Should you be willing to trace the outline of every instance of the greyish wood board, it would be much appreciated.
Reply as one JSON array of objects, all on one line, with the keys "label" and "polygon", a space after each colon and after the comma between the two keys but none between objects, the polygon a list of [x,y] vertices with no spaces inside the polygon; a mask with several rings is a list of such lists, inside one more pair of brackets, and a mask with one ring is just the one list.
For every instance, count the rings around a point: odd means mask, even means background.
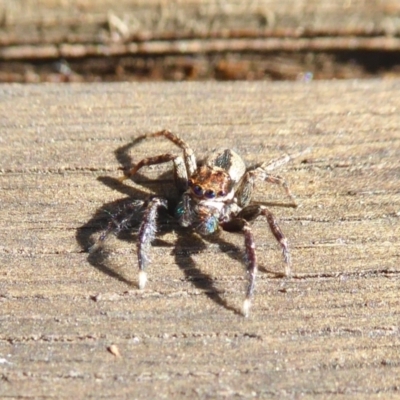
[{"label": "greyish wood board", "polygon": [[[295,83],[175,83],[0,86],[0,398],[231,398],[396,398],[400,387],[399,323],[400,149],[400,84],[398,80]],[[311,152],[288,163],[276,172],[288,181],[301,206],[295,209],[273,205],[290,202],[280,189],[260,181],[253,200],[269,203],[291,245],[294,277],[283,279],[281,253],[262,218],[253,224],[259,266],[254,303],[248,319],[239,315],[245,288],[242,235],[223,232],[215,238],[204,238],[181,228],[172,220],[163,221],[151,252],[148,286],[142,291],[137,290],[136,231],[110,238],[100,252],[90,256],[87,252],[113,214],[134,198],[144,199],[152,193],[172,195],[173,183],[170,164],[143,169],[135,181],[117,182],[122,165],[156,154],[180,151],[166,140],[148,140],[128,149],[130,141],[138,135],[166,128],[186,139],[200,158],[215,148],[232,147],[251,165],[311,147]]]}]

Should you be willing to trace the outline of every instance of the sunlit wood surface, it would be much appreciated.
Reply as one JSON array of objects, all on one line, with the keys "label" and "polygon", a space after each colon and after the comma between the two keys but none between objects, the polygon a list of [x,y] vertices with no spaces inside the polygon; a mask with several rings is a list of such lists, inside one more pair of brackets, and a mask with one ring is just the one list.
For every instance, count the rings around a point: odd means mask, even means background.
[{"label": "sunlit wood surface", "polygon": [[[278,398],[394,398],[399,391],[399,330],[400,144],[399,81],[347,81],[308,83],[225,83],[49,85],[0,85],[0,397],[5,398]],[[156,191],[162,195],[174,195],[170,164],[144,169],[134,181],[118,182],[120,167],[150,155],[180,151],[166,140],[150,140],[131,147],[127,146],[134,136],[166,128],[186,139],[200,158],[216,147],[233,147],[250,165],[311,147],[311,152],[290,162],[277,172],[287,179],[301,206],[295,209],[270,205],[291,243],[294,276],[290,279],[283,278],[280,252],[262,218],[253,224],[260,270],[251,314],[247,319],[239,315],[244,293],[243,238],[238,234],[224,233],[208,240],[181,228],[172,220],[163,220],[151,253],[152,261],[146,290],[137,290],[136,232],[109,238],[103,250],[89,257],[87,250],[115,212],[132,198],[144,198]],[[260,182],[253,200],[287,204],[288,200],[280,189]]]}]

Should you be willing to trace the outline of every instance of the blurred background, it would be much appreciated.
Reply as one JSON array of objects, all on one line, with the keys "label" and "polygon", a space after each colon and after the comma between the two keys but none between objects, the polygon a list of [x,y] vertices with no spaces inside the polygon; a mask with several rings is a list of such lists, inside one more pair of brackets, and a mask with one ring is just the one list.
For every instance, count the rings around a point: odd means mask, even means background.
[{"label": "blurred background", "polygon": [[363,78],[394,78],[400,76],[400,0],[161,0],[0,0],[0,82],[50,82],[182,80],[301,80]]}]

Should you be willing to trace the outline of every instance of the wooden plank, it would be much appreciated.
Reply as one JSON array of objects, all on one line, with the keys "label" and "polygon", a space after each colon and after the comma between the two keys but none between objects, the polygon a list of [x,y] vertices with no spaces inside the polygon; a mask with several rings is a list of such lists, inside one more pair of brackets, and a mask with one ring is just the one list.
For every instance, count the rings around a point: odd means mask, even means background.
[{"label": "wooden plank", "polygon": [[[397,397],[399,388],[399,323],[400,147],[398,99],[400,80],[302,83],[188,83],[0,86],[0,188],[0,253],[1,263],[0,286],[0,397],[28,397],[87,398],[92,397],[165,398],[334,398]],[[262,219],[253,225],[260,268],[251,316],[246,319],[239,314],[245,285],[242,236],[228,233],[206,240],[181,229],[174,223],[163,223],[153,247],[148,287],[143,291],[136,289],[135,233],[111,239],[97,256],[89,256],[86,250],[109,220],[109,215],[131,198],[143,198],[153,190],[170,194],[172,181],[168,166],[149,168],[133,182],[117,184],[121,163],[175,149],[169,142],[150,140],[123,152],[132,137],[166,127],[185,138],[200,156],[217,147],[234,147],[250,165],[312,146],[311,153],[286,165],[279,173],[287,179],[302,206],[297,209],[272,207],[292,247],[294,276],[290,279],[281,278],[282,265],[279,251]],[[287,202],[279,189],[260,183],[254,200]]]},{"label": "wooden plank", "polygon": [[159,0],[124,0],[117,2],[109,0],[23,0],[7,1],[0,1],[0,82],[58,82],[154,80],[283,80],[338,79],[384,77],[398,77],[399,19],[400,3],[396,0],[350,1],[306,0],[293,5],[293,1],[261,0],[246,2],[238,0],[195,0],[182,2]]},{"label": "wooden plank", "polygon": [[[158,44],[146,46],[145,41],[189,39],[207,39],[263,38],[267,41],[259,50],[271,49],[276,50],[274,43],[293,51],[298,51],[302,41],[319,46],[319,50],[335,50],[346,42],[348,48],[372,48],[382,50],[382,43],[399,48],[395,38],[400,30],[398,19],[399,2],[395,0],[350,1],[344,0],[331,1],[309,0],[300,2],[294,6],[291,0],[264,0],[245,2],[238,0],[217,1],[213,0],[197,0],[181,2],[160,0],[140,1],[125,0],[117,2],[110,0],[93,1],[66,0],[16,0],[0,2],[0,14],[2,18],[0,29],[0,43],[4,46],[39,45],[40,52],[21,52],[20,57],[36,58],[42,53],[49,57],[81,57],[82,53],[110,55],[125,52],[154,53]],[[173,53],[185,51],[187,45],[192,53],[205,51],[200,44],[161,43],[162,52],[167,44]],[[1,58],[15,58],[17,48],[1,49]],[[233,45],[227,40],[219,45],[230,50]],[[122,44],[132,41],[142,45],[129,47]],[[313,43],[312,38],[317,38],[317,42]],[[252,50],[251,41],[247,42]]]}]

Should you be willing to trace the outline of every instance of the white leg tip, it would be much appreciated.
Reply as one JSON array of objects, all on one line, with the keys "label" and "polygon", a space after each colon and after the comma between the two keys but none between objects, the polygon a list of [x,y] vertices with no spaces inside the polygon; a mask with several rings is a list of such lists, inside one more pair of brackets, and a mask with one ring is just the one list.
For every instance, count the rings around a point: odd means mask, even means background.
[{"label": "white leg tip", "polygon": [[144,289],[145,285],[146,287],[147,279],[147,275],[145,271],[139,271],[139,289]]},{"label": "white leg tip", "polygon": [[247,298],[246,298],[243,304],[242,312],[244,316],[244,317],[248,317],[251,305],[251,300]]}]

